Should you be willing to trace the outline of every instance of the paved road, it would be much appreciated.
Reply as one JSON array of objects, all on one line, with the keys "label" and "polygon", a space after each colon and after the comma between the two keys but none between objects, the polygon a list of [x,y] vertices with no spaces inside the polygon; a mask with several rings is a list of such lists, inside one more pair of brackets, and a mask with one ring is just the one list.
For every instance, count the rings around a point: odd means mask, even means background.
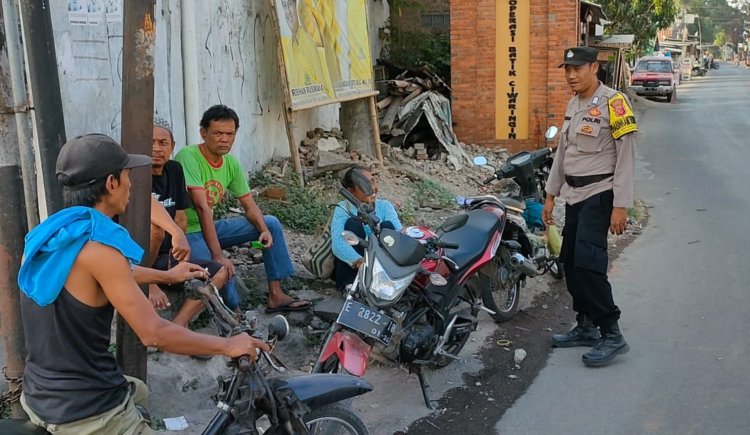
[{"label": "paved road", "polygon": [[750,263],[746,254],[750,246],[750,202],[747,189],[750,142],[750,70],[723,63],[720,70],[680,86],[677,104],[661,104],[648,110],[640,119],[640,160],[637,172],[637,194],[652,206],[650,225],[614,264],[611,275],[616,301],[624,312],[620,323],[633,350],[619,361],[604,369],[586,369],[580,361],[581,349],[556,349],[535,382],[495,426],[498,434],[599,434],[750,434]]}]

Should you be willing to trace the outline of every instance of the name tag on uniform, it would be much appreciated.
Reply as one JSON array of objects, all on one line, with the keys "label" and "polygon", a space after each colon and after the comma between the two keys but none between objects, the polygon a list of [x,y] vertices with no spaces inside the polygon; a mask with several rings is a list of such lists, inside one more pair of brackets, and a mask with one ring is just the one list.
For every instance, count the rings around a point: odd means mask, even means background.
[{"label": "name tag on uniform", "polygon": [[598,136],[600,132],[600,126],[595,125],[583,124],[584,125],[580,125],[576,130],[576,134],[577,133],[592,137],[598,137]]}]

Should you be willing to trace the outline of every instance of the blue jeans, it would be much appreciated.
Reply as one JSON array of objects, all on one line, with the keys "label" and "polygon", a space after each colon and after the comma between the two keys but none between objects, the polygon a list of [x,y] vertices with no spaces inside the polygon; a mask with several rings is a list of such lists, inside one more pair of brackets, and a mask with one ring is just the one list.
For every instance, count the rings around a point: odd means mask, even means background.
[{"label": "blue jeans", "polygon": [[[263,250],[263,255],[265,271],[269,281],[277,281],[292,277],[294,270],[288,252],[281,224],[275,216],[264,216],[265,222],[273,238],[272,248]],[[258,240],[260,233],[244,216],[230,219],[223,219],[215,222],[216,232],[221,248],[225,249]],[[188,233],[187,238],[191,248],[191,258],[196,259],[211,260],[212,256],[203,236],[202,232]],[[236,288],[235,278],[231,278],[224,289],[226,294],[222,295],[228,307],[233,309],[239,306],[239,299]]]}]

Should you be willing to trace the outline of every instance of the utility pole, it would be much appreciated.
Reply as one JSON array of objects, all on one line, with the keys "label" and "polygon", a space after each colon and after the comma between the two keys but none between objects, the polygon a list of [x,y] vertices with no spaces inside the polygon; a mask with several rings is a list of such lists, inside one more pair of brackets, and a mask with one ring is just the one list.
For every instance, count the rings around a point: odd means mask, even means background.
[{"label": "utility pole", "polygon": [[[16,124],[14,111],[7,108],[13,108],[13,96],[10,90],[11,79],[6,72],[0,75],[0,117],[0,186],[4,186],[0,191],[0,268],[0,334],[5,351],[4,374],[9,383],[9,391],[13,392],[11,399],[17,399],[16,395],[20,396],[21,380],[25,365],[25,346],[20,314],[20,293],[17,282],[27,226],[21,175],[20,154],[15,128]],[[9,71],[8,48],[4,43],[0,48],[0,71]],[[20,418],[26,416],[19,403],[15,402],[11,406],[13,417]],[[0,40],[6,40],[5,28],[0,27]]]},{"label": "utility pole", "polygon": [[50,10],[49,0],[20,0],[24,44],[26,48],[29,77],[35,125],[34,131],[38,144],[41,158],[40,167],[42,174],[47,215],[50,215],[63,208],[62,188],[57,182],[55,166],[59,150],[66,141],[66,136],[64,118]]},{"label": "utility pole", "polygon": [[[124,10],[123,23],[123,47],[122,118],[121,143],[128,153],[151,155],[154,97],[154,73],[155,67],[154,50],[156,35],[154,16],[155,0],[128,0],[123,3]],[[132,237],[148,252],[150,231],[151,167],[131,169],[131,198],[127,212],[120,217],[120,223],[128,229]],[[118,316],[117,327],[117,346],[116,357],[125,374],[147,381],[147,358],[146,349],[132,330],[122,318]],[[147,286],[142,286],[142,290],[147,293]]]}]

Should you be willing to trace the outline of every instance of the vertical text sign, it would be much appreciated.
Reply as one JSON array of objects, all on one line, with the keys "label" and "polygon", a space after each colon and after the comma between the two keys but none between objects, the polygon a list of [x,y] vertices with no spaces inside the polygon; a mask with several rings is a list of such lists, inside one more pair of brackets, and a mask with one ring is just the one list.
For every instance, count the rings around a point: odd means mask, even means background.
[{"label": "vertical text sign", "polygon": [[529,127],[529,73],[530,51],[529,39],[530,35],[530,0],[502,0],[497,2],[496,47],[496,139],[503,140],[528,139]]}]

